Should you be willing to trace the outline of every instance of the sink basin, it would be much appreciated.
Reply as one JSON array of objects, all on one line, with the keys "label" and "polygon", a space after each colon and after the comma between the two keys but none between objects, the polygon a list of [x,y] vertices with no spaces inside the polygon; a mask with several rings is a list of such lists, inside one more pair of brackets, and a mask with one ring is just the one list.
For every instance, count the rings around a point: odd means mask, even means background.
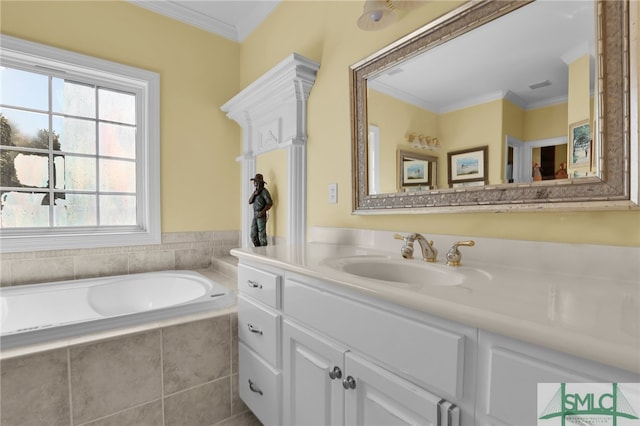
[{"label": "sink basin", "polygon": [[356,256],[326,261],[327,265],[335,269],[364,278],[389,282],[405,284],[416,286],[428,285],[443,286],[458,286],[466,279],[464,275],[450,267],[439,264],[432,264],[416,259],[391,259],[386,257]]}]

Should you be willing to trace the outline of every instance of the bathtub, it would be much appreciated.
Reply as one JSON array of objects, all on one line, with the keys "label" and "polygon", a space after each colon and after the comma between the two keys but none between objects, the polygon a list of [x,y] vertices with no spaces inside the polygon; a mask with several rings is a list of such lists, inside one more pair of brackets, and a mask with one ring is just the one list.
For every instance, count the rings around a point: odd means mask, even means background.
[{"label": "bathtub", "polygon": [[199,273],[191,271],[164,271],[126,275],[0,288],[0,348],[4,350],[61,339],[66,339],[114,329],[132,326],[225,308],[235,304],[235,292],[213,281]]}]

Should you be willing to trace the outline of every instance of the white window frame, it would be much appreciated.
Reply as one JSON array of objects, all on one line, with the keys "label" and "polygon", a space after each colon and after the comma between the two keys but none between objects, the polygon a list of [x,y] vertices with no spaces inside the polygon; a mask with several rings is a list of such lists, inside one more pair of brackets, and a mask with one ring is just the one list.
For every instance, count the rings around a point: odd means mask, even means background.
[{"label": "white window frame", "polygon": [[120,88],[136,94],[136,118],[137,128],[136,151],[136,168],[137,226],[63,228],[0,228],[0,253],[15,252],[157,244],[161,243],[160,197],[160,77],[157,73],[7,36],[0,34],[0,66],[17,66],[23,69],[49,73],[81,78],[108,88]]}]

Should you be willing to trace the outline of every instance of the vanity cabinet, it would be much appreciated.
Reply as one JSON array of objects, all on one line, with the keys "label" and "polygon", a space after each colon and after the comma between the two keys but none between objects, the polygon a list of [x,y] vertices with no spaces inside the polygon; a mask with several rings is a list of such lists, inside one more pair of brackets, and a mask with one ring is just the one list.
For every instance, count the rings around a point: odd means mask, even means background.
[{"label": "vanity cabinet", "polygon": [[401,425],[405,424],[454,425],[535,425],[542,410],[537,400],[538,383],[639,383],[640,375],[518,340],[450,321],[400,306],[327,281],[253,262],[241,261],[238,272],[239,382],[241,398],[265,425]]},{"label": "vanity cabinet", "polygon": [[282,424],[281,333],[281,305],[282,271],[265,267],[255,267],[247,265],[238,265],[238,329],[239,347],[238,351],[239,363],[239,395],[244,402],[265,425],[277,425]]},{"label": "vanity cabinet", "polygon": [[298,274],[241,262],[238,271],[238,331],[240,343],[240,396],[264,424],[304,425],[377,424],[421,424],[446,425],[473,424],[473,389],[475,385],[472,361],[475,357],[476,330],[406,310],[390,304],[380,305],[373,299],[366,301],[360,296],[343,293],[326,282]]}]

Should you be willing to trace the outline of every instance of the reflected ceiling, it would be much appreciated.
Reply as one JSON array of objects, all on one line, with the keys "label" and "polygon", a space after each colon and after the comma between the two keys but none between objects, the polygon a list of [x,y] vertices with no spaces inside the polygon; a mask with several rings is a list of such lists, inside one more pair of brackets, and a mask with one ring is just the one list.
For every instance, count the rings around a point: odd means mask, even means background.
[{"label": "reflected ceiling", "polygon": [[[368,87],[437,113],[443,113],[505,97],[524,109],[529,109],[566,101],[568,89],[567,64],[588,52],[594,57],[595,47],[584,40],[595,40],[594,27],[594,1],[558,1],[540,0],[508,14],[510,19],[498,19],[490,25],[481,26],[473,31],[446,42],[446,49],[432,49],[386,72],[368,80]],[[521,36],[513,38],[507,35],[517,32]],[[537,84],[543,87],[533,89]],[[495,70],[510,70],[501,72]]]}]

